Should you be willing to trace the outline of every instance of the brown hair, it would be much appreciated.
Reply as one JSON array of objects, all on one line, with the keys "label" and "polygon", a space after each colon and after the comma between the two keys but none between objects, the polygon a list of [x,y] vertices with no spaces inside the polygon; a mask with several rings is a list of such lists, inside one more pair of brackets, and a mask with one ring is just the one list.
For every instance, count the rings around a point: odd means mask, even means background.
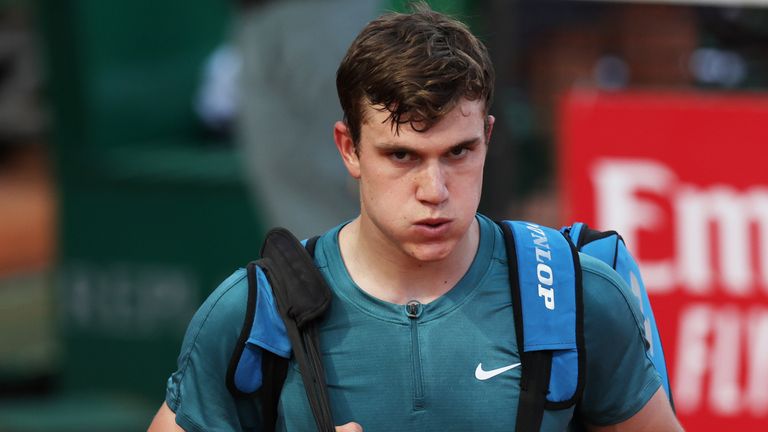
[{"label": "brown hair", "polygon": [[337,89],[345,120],[356,146],[359,141],[364,112],[367,105],[382,107],[390,112],[388,119],[397,133],[401,124],[408,123],[417,131],[426,130],[451,111],[462,98],[473,100],[484,99],[486,113],[490,106],[493,95],[494,71],[486,48],[463,23],[432,10],[424,2],[418,2],[410,14],[392,13],[384,15],[369,23],[352,43],[337,71]]}]

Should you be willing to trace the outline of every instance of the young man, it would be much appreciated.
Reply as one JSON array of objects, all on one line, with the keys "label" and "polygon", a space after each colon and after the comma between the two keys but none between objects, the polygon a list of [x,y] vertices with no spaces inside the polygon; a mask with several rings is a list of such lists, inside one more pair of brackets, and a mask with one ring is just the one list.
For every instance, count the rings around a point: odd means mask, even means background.
[{"label": "young man", "polygon": [[[493,94],[493,70],[485,47],[460,23],[422,7],[412,14],[388,14],[370,23],[354,41],[338,71],[337,88],[346,119],[334,125],[334,140],[349,174],[360,183],[360,216],[320,236],[315,249],[315,262],[333,291],[332,304],[320,324],[320,339],[334,421],[344,430],[387,431],[478,431],[514,429],[520,385],[519,357],[512,311],[507,258],[502,232],[497,225],[476,212],[481,192],[484,162],[495,118],[487,114]],[[627,288],[606,265],[582,255],[586,378],[582,399],[576,407],[544,413],[541,431],[566,431],[575,413],[592,430],[631,431],[680,430],[644,347],[642,321]],[[259,421],[253,400],[232,398],[225,384],[226,370],[243,322],[247,283],[242,269],[229,278],[209,297],[190,324],[179,359],[179,369],[169,379],[166,399],[150,430],[258,430]],[[277,430],[310,431],[316,428],[296,365],[291,362],[280,400]]]}]

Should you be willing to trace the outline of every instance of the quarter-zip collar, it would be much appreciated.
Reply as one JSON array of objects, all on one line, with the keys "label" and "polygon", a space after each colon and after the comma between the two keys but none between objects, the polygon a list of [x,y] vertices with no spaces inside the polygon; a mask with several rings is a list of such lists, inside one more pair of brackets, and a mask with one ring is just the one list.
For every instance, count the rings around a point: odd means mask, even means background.
[{"label": "quarter-zip collar", "polygon": [[[318,243],[318,249],[316,253],[316,259],[319,266],[328,279],[333,291],[341,298],[352,303],[356,307],[366,313],[379,319],[408,325],[408,316],[404,312],[404,305],[395,304],[381,300],[370,295],[361,289],[351,278],[342,259],[338,238],[339,233],[345,224],[341,224],[325,234]],[[489,269],[493,252],[495,248],[495,224],[483,215],[477,214],[476,218],[479,224],[479,237],[478,248],[474,258],[468,270],[452,289],[430,303],[423,304],[419,320],[423,323],[440,317],[456,309],[469,298]]]}]

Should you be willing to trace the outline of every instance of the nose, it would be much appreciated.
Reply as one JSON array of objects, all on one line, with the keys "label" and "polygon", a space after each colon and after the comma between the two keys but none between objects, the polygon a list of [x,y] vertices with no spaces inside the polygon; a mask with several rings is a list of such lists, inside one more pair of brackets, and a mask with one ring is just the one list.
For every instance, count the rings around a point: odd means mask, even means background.
[{"label": "nose", "polygon": [[425,167],[419,172],[417,181],[416,198],[421,202],[432,205],[437,205],[442,203],[447,200],[449,195],[445,175],[443,168],[439,162],[432,162],[425,165]]}]

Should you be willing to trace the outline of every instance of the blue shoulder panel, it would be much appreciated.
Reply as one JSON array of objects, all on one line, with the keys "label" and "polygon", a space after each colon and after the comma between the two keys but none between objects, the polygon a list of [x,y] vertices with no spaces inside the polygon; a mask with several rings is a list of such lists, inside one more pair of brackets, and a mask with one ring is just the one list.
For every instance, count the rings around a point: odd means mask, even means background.
[{"label": "blue shoulder panel", "polygon": [[[619,235],[614,233],[610,235],[590,242],[581,246],[580,251],[598,259],[615,269],[619,240]],[[622,277],[626,282],[626,277],[622,273]]]},{"label": "blue shoulder panel", "polygon": [[[643,322],[646,338],[646,345],[653,364],[662,379],[667,395],[671,395],[671,391],[668,376],[667,369],[658,329],[647,292],[637,263],[618,234],[610,231],[602,233],[605,234],[580,246],[580,251],[601,260],[613,268],[627,284],[631,288],[639,308],[643,315]],[[562,232],[568,232],[574,244],[578,244],[580,234],[585,224],[577,222],[570,227],[563,227]]]},{"label": "blue shoulder panel", "polygon": [[257,267],[256,270],[257,290],[258,290],[254,322],[247,343],[256,345],[285,358],[289,358],[291,353],[291,344],[283,321],[279,314],[270,284],[265,274],[261,268]]},{"label": "blue shoulder panel", "polygon": [[553,350],[553,360],[549,391],[547,398],[550,402],[561,402],[571,400],[577,391],[579,366],[577,344],[577,309],[576,282],[574,256],[569,241],[557,230],[528,222],[504,221],[512,230],[515,241],[522,313],[524,352]]},{"label": "blue shoulder panel", "polygon": [[235,384],[238,390],[244,393],[252,393],[259,389],[262,383],[261,360],[262,348],[284,358],[289,358],[291,353],[291,345],[288,338],[285,326],[279,314],[269,281],[261,268],[256,267],[257,292],[254,319],[245,348],[239,360],[235,373]]},{"label": "blue shoulder panel", "polygon": [[573,245],[578,245],[579,238],[585,225],[585,223],[577,222],[569,227],[563,227],[560,231],[567,234],[570,238]]}]

